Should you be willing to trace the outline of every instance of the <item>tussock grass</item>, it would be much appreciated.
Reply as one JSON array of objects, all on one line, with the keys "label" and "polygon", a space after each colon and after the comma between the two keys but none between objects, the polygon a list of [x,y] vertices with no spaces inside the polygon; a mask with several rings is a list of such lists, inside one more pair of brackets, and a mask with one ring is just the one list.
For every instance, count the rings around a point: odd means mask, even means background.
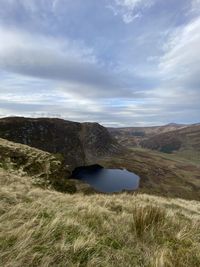
[{"label": "tussock grass", "polygon": [[166,219],[166,215],[165,210],[160,208],[161,207],[149,205],[143,206],[137,205],[139,206],[134,206],[133,213],[133,218],[132,227],[135,232],[136,236],[140,237],[141,238],[145,232],[149,232],[151,230],[150,229],[154,231],[158,231],[158,228],[164,227],[163,226],[167,218]]},{"label": "tussock grass", "polygon": [[79,193],[71,195],[33,187],[29,178],[16,176],[5,171],[0,171],[1,186],[0,191],[0,266],[8,267],[37,266],[64,266],[117,266],[169,267],[200,267],[200,202],[150,196],[145,194],[130,195],[125,193],[114,195],[84,195]]}]

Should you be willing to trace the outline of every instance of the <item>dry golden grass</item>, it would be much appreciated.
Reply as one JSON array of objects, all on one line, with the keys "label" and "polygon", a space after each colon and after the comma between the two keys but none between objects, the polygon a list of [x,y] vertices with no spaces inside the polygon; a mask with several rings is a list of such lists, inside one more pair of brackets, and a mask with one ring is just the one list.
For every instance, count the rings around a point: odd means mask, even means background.
[{"label": "dry golden grass", "polygon": [[88,196],[79,193],[71,195],[49,190],[45,190],[32,186],[31,177],[20,177],[1,170],[0,175],[1,186],[0,191],[1,202],[0,207],[0,266],[9,267],[44,266],[103,266],[123,266],[180,267],[200,267],[200,202],[150,196],[145,194],[129,195],[125,193],[114,195],[101,195],[97,194]]}]

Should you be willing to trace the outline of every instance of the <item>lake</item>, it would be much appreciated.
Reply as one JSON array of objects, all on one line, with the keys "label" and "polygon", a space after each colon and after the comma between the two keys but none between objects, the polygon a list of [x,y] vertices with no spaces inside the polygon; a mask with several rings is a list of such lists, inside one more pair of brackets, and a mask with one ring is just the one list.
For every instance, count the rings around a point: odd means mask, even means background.
[{"label": "lake", "polygon": [[120,192],[123,190],[135,190],[139,187],[139,183],[140,177],[135,174],[126,170],[116,169],[106,169],[104,168],[99,165],[92,165],[90,166],[80,167],[76,168],[72,174],[73,176],[74,177],[87,183],[92,187],[98,191],[101,192],[107,193]]}]

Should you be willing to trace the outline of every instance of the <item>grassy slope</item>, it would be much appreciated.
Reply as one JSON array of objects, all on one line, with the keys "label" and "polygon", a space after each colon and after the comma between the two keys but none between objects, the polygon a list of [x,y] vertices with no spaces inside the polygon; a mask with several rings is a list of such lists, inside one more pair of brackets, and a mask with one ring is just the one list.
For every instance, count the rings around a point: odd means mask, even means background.
[{"label": "grassy slope", "polygon": [[200,200],[200,165],[193,162],[193,161],[182,158],[171,154],[167,154],[155,151],[139,148],[134,148],[130,150],[118,157],[114,157],[101,160],[100,159],[98,163],[106,167],[125,168],[137,174],[141,177],[140,186],[140,192],[144,192],[150,194],[173,197],[178,197],[188,199],[193,199]]},{"label": "grassy slope", "polygon": [[159,134],[149,138],[141,143],[143,147],[157,150],[165,152],[170,151],[168,152],[173,152],[173,151],[178,154],[177,155],[187,159],[195,161],[195,162],[200,164],[200,125],[190,125],[192,126],[184,127],[184,128],[169,132]]},{"label": "grassy slope", "polygon": [[44,151],[24,145],[16,143],[11,142],[4,139],[0,138],[0,167],[6,169],[10,172],[18,174],[22,176],[28,175],[33,182],[34,183],[41,186],[45,188],[54,188],[61,191],[65,191],[69,192],[76,191],[76,187],[73,181],[66,180],[66,176],[67,177],[71,175],[69,168],[64,163],[60,155],[54,155]]},{"label": "grassy slope", "polygon": [[145,194],[131,195],[126,194],[108,195],[95,194],[90,196],[85,196],[79,193],[72,195],[35,187],[31,183],[30,177],[14,175],[2,169],[0,169],[0,196],[1,200],[0,207],[0,265],[5,267],[12,266],[64,266],[153,266],[172,266],[181,267],[200,266],[200,203],[195,201],[188,201],[180,199],[174,199],[151,196]]},{"label": "grassy slope", "polygon": [[141,142],[146,139],[159,134],[165,133],[179,129],[183,128],[187,125],[175,124],[170,124],[161,126],[143,127],[134,127],[114,128],[108,128],[108,129],[113,136],[117,139],[119,143],[127,147],[135,147],[139,146],[140,142]]},{"label": "grassy slope", "polygon": [[[154,266],[158,267],[169,266],[185,267],[190,266],[200,266],[200,202],[152,196],[145,194],[127,194],[105,195],[101,194],[85,195],[81,193],[70,194],[66,193],[60,193],[51,189],[56,188],[57,182],[62,176],[63,172],[60,160],[48,153],[22,145],[16,144],[0,139],[0,262],[0,266],[8,267],[37,266],[122,266]],[[141,191],[159,194],[167,194],[167,190],[172,190],[171,195],[198,199],[198,190],[191,190],[191,182],[195,189],[199,189],[199,180],[193,177],[199,173],[198,166],[177,159],[173,160],[154,152],[138,149],[124,156],[107,160],[106,164],[119,167],[123,166],[141,173],[143,187]],[[66,189],[73,185],[66,183]],[[186,184],[189,177],[190,183]],[[184,171],[186,176],[182,177]],[[145,180],[147,174],[149,178]],[[53,188],[49,186],[49,181]],[[191,177],[188,176],[191,171]]]},{"label": "grassy slope", "polygon": [[174,155],[183,158],[187,159],[195,163],[200,164],[200,124],[186,126],[182,125],[176,125],[172,124],[164,126],[158,127],[144,127],[116,128],[111,128],[110,131],[117,139],[121,144],[128,148],[134,148],[143,146],[145,148],[154,149],[160,151],[166,152],[168,151],[172,153],[174,149]]}]

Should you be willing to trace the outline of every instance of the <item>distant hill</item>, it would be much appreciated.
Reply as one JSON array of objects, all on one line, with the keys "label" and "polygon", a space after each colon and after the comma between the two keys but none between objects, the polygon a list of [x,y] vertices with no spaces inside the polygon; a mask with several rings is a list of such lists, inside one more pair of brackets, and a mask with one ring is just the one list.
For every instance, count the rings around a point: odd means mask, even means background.
[{"label": "distant hill", "polygon": [[88,161],[95,158],[116,153],[120,150],[120,146],[110,134],[106,128],[97,123],[81,123],[51,118],[36,118],[38,119],[19,117],[10,117],[6,118],[0,119],[0,137],[15,142],[24,144],[55,154],[62,154],[65,160],[66,164],[74,166],[84,165]]},{"label": "distant hill", "polygon": [[186,127],[186,125],[182,124],[171,123],[163,126],[142,127],[132,127],[112,128],[108,128],[109,131],[119,142],[121,144],[128,147],[139,146],[140,142],[146,139],[155,135],[172,131]]},{"label": "distant hill", "polygon": [[189,126],[178,129],[168,132],[155,135],[145,140],[140,143],[142,147],[151,149],[156,150],[167,153],[171,153],[175,151],[178,151],[186,155],[187,153],[185,152],[192,153],[200,153],[200,124],[195,124]]}]

